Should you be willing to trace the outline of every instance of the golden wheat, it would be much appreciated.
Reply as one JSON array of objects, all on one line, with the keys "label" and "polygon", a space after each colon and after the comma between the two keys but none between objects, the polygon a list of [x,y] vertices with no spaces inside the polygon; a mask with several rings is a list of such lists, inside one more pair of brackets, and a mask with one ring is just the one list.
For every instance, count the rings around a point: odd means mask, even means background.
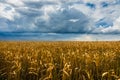
[{"label": "golden wheat", "polygon": [[35,42],[23,41],[19,42],[5,41],[0,41],[0,80],[119,80],[120,78],[120,42],[59,42]]}]

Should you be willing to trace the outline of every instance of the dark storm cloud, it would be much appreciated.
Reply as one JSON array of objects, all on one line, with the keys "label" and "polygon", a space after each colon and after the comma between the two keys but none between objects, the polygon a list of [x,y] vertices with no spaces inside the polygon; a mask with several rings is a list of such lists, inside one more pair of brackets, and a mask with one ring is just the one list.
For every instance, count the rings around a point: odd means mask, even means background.
[{"label": "dark storm cloud", "polygon": [[85,26],[91,25],[90,24],[90,19],[85,15],[81,12],[78,11],[74,9],[65,9],[67,8],[63,9],[62,11],[58,10],[56,13],[50,14],[50,19],[48,23],[47,23],[44,21],[39,20],[34,24],[37,24],[35,25],[39,27],[36,29],[41,31],[39,32],[48,32],[63,33],[75,33],[73,32],[78,33],[83,33],[90,32],[89,28]]}]

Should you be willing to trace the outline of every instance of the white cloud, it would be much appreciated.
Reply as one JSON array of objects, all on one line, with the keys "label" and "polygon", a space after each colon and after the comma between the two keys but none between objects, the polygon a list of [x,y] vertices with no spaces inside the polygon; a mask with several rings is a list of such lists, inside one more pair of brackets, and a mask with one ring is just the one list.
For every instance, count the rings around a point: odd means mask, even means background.
[{"label": "white cloud", "polygon": [[104,2],[115,3],[118,1],[116,0],[81,0],[85,3],[89,3],[87,2],[92,3],[99,4],[100,2]]},{"label": "white cloud", "polygon": [[80,20],[78,19],[71,19],[68,21],[72,22],[76,22]]},{"label": "white cloud", "polygon": [[107,35],[103,34],[76,34],[72,35],[69,39],[66,40],[77,41],[116,41],[120,40],[120,34],[105,34]]},{"label": "white cloud", "polygon": [[6,0],[7,3],[10,4],[17,6],[23,6],[25,4],[21,1],[23,0]]},{"label": "white cloud", "polygon": [[77,9],[77,10],[82,12],[83,13],[88,16],[91,16],[93,13],[93,11],[84,4],[75,4],[70,7],[74,8]]},{"label": "white cloud", "polygon": [[113,22],[113,26],[110,26],[106,28],[101,29],[101,32],[104,33],[120,33],[120,17],[119,17]]},{"label": "white cloud", "polygon": [[8,4],[0,3],[0,16],[1,18],[5,18],[9,20],[13,20],[12,21],[14,20],[14,16],[19,16],[19,15],[15,10],[15,8]]},{"label": "white cloud", "polygon": [[[93,18],[94,23],[95,22],[99,21],[99,20],[104,18],[108,18],[112,20],[114,20],[119,16],[120,12],[119,8],[120,8],[119,2],[118,4],[117,2],[119,1],[115,0],[83,0],[83,5],[82,3],[80,4],[76,4],[72,5],[72,7],[82,12],[92,18]],[[93,9],[88,6],[86,6],[86,3],[90,3],[94,5],[95,7],[95,9]],[[103,2],[107,4],[108,6],[104,8],[103,9],[102,4]]]},{"label": "white cloud", "polygon": [[71,38],[71,40],[80,41],[93,41],[93,39],[94,41],[93,36],[85,34],[83,35],[79,35],[76,37]]},{"label": "white cloud", "polygon": [[47,21],[50,19],[50,18],[49,14],[54,13],[56,10],[57,6],[56,6],[46,5],[48,6],[44,6],[40,9],[42,10],[44,15],[40,17],[43,19]]}]

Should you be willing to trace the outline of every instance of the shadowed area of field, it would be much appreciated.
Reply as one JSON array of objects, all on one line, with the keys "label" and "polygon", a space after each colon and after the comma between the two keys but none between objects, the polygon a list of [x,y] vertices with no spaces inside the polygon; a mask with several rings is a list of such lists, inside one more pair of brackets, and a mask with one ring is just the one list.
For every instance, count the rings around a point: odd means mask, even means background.
[{"label": "shadowed area of field", "polygon": [[75,42],[71,41],[67,42],[68,41],[62,42],[63,41],[51,42],[44,42],[24,41],[0,41],[0,80],[118,80],[120,77],[120,42],[115,41],[107,42]]}]

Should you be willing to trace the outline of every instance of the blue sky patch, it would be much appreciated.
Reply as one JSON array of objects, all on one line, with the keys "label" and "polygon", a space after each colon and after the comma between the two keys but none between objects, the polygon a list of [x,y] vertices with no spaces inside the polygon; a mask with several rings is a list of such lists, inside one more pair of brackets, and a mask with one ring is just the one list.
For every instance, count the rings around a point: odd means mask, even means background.
[{"label": "blue sky patch", "polygon": [[101,3],[102,7],[108,7],[109,4],[107,2],[103,2]]},{"label": "blue sky patch", "polygon": [[86,6],[91,7],[89,8],[95,9],[96,7],[96,5],[92,3],[86,3]]}]

